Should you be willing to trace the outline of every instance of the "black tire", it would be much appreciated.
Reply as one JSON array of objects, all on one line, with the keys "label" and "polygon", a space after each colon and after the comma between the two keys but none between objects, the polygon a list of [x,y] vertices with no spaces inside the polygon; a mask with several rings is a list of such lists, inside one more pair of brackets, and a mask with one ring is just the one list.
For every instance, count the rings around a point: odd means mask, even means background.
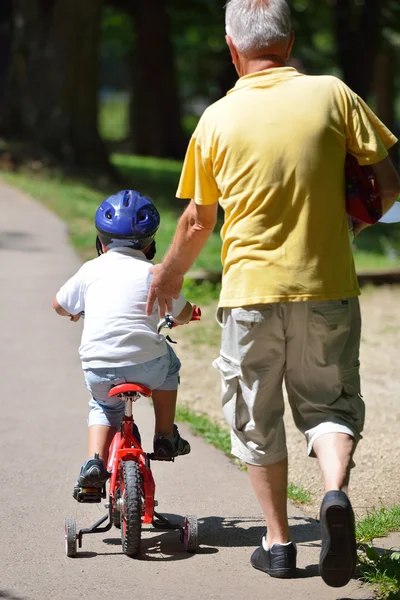
[{"label": "black tire", "polygon": [[196,516],[192,515],[187,515],[184,520],[184,546],[186,551],[191,553],[195,553],[198,548],[198,521]]},{"label": "black tire", "polygon": [[123,501],[123,508],[121,511],[121,536],[123,552],[131,557],[137,557],[140,552],[141,540],[142,508],[141,483],[141,477],[138,463],[132,460],[121,461],[121,494]]},{"label": "black tire", "polygon": [[75,520],[71,518],[67,518],[65,521],[65,548],[67,557],[72,557],[76,556],[77,550],[76,528],[76,524]]},{"label": "black tire", "polygon": [[120,488],[117,489],[115,496],[112,517],[113,524],[116,528],[120,529],[121,527],[121,514],[119,508],[117,508],[117,503],[119,503],[121,495],[120,494]]}]

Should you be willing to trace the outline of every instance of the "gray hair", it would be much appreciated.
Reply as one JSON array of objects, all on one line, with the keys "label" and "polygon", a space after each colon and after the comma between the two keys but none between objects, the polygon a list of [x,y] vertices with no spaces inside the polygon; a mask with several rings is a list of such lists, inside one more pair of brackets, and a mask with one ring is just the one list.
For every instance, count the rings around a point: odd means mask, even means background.
[{"label": "gray hair", "polygon": [[291,31],[291,23],[290,10],[286,0],[228,0],[226,7],[226,32],[239,52],[245,54],[266,48],[275,43],[284,41],[289,39]]}]

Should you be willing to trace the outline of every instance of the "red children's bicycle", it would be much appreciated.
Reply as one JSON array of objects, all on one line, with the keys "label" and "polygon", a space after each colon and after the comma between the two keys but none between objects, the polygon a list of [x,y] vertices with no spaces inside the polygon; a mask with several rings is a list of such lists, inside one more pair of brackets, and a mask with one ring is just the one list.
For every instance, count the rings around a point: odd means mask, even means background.
[{"label": "red children's bicycle", "polygon": [[[198,545],[198,527],[197,518],[193,515],[185,516],[183,526],[171,521],[155,511],[155,484],[151,469],[151,461],[154,455],[143,451],[139,430],[133,418],[132,405],[140,396],[151,397],[151,390],[145,386],[137,383],[126,383],[112,387],[109,393],[109,397],[118,396],[125,401],[125,412],[120,429],[115,435],[110,447],[107,469],[109,476],[108,501],[105,505],[109,512],[90,527],[81,529],[77,532],[76,521],[70,517],[65,520],[65,549],[68,557],[76,556],[78,547],[82,548],[82,537],[87,534],[102,533],[110,530],[113,525],[120,529],[123,552],[130,557],[137,557],[140,553],[142,524],[151,524],[155,529],[178,530],[186,551],[194,553]],[[92,503],[107,498],[106,483],[101,490],[84,490],[87,499],[93,491]],[[171,328],[175,326],[174,320],[169,314],[158,325],[159,332],[163,327]],[[195,306],[191,320],[199,320],[202,312]]]}]

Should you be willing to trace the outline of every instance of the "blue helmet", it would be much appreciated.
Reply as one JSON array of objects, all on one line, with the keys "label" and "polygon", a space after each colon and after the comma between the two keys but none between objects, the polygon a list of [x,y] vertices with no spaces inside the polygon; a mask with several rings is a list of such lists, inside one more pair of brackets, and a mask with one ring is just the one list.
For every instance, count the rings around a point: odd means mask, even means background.
[{"label": "blue helmet", "polygon": [[123,246],[138,249],[143,249],[149,246],[153,241],[160,224],[160,216],[154,204],[146,197],[133,190],[123,190],[106,199],[96,211],[95,224],[100,241],[107,247]]}]

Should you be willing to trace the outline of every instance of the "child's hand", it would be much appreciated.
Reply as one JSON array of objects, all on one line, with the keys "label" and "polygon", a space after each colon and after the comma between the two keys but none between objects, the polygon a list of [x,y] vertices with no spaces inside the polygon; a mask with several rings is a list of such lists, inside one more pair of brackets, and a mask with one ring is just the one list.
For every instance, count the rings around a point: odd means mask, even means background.
[{"label": "child's hand", "polygon": [[75,315],[70,315],[70,321],[75,322],[79,321],[80,317],[81,317],[81,313],[79,313]]}]

